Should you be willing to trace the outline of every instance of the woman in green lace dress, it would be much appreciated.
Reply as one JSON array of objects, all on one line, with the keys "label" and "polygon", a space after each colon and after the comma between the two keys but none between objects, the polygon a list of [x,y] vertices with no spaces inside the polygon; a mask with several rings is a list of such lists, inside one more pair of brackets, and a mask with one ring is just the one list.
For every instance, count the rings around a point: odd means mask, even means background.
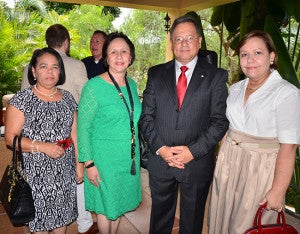
[{"label": "woman in green lace dress", "polygon": [[108,71],[93,78],[87,82],[82,91],[79,107],[78,116],[78,131],[79,161],[85,163],[85,191],[86,209],[97,213],[97,222],[100,233],[116,233],[120,220],[120,216],[129,211],[136,209],[142,199],[141,179],[140,177],[139,144],[137,137],[137,126],[141,111],[141,105],[138,94],[136,83],[130,78],[126,77],[126,70],[131,65],[135,57],[134,45],[124,33],[111,33],[104,44],[103,49],[103,55]]}]

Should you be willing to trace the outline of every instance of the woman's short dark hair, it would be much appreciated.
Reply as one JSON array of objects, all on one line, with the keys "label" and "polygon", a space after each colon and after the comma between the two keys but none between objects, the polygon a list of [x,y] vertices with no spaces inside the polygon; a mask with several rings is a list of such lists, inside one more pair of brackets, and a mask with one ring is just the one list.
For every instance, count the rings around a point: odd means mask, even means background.
[{"label": "woman's short dark hair", "polygon": [[113,32],[108,35],[104,43],[102,50],[102,54],[104,61],[104,65],[108,68],[109,66],[107,62],[107,51],[108,47],[113,40],[117,38],[121,38],[125,40],[125,41],[128,45],[130,49],[131,60],[129,66],[132,65],[132,64],[135,59],[135,49],[134,45],[130,39],[124,33],[120,32]]},{"label": "woman's short dark hair", "polygon": [[278,63],[277,65],[278,57],[276,49],[276,48],[272,39],[269,34],[263,31],[259,30],[255,30],[246,34],[240,41],[236,48],[235,52],[239,57],[241,47],[242,47],[252,38],[259,38],[263,41],[267,48],[269,53],[273,52],[275,53],[275,57],[273,62],[274,63],[270,64],[270,68],[277,69],[278,69]]},{"label": "woman's short dark hair", "polygon": [[58,52],[52,48],[46,47],[47,48],[39,49],[35,50],[29,64],[28,71],[28,80],[30,84],[31,85],[35,85],[37,82],[36,78],[34,76],[32,70],[32,68],[36,68],[38,61],[39,58],[45,54],[50,54],[56,57],[58,61],[60,75],[59,73],[59,79],[56,85],[61,85],[65,83],[65,71],[64,64],[62,58]]}]

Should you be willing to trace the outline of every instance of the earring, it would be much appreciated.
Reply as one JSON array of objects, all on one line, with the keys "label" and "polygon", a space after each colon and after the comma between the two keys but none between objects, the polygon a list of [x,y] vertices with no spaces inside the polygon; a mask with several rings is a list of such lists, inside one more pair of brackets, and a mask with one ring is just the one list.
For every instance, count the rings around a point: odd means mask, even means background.
[{"label": "earring", "polygon": [[272,60],[270,64],[273,65],[273,61]]}]

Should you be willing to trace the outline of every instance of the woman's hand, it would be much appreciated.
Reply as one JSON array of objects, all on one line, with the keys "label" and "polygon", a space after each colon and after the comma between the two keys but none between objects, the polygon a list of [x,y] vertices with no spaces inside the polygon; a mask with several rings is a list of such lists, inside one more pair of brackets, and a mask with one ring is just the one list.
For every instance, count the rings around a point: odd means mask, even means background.
[{"label": "woman's hand", "polygon": [[273,190],[275,189],[272,189],[268,191],[265,197],[261,202],[260,205],[264,204],[266,201],[267,203],[266,209],[269,210],[274,210],[279,212],[282,211],[283,207],[284,207],[284,203],[285,193],[283,194],[279,191],[277,192]]},{"label": "woman's hand", "polygon": [[54,159],[56,159],[60,158],[65,155],[65,150],[60,146],[54,143],[40,142],[35,142],[34,145],[34,150],[45,153],[45,154]]},{"label": "woman's hand", "polygon": [[77,159],[76,162],[76,182],[77,184],[81,184],[84,180],[84,164],[82,163],[77,162]]},{"label": "woman's hand", "polygon": [[94,167],[86,168],[86,173],[87,177],[92,184],[97,187],[101,186],[100,185],[101,180],[100,175],[96,166],[92,166]]},{"label": "woman's hand", "polygon": [[285,194],[288,187],[293,173],[295,160],[296,152],[298,145],[294,144],[280,144],[280,146],[276,161],[274,177],[271,189],[266,193],[265,197],[261,203],[267,202],[267,210],[271,209],[281,211],[283,207]]}]

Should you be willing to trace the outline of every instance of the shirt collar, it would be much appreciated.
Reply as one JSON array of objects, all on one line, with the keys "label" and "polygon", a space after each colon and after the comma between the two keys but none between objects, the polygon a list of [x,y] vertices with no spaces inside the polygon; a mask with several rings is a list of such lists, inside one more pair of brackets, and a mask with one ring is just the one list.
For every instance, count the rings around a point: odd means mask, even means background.
[{"label": "shirt collar", "polygon": [[176,71],[180,71],[180,67],[183,66],[187,66],[189,70],[187,71],[193,71],[197,62],[198,58],[198,56],[194,56],[196,57],[191,61],[188,63],[184,65],[179,62],[178,60],[175,60],[175,67]]}]

